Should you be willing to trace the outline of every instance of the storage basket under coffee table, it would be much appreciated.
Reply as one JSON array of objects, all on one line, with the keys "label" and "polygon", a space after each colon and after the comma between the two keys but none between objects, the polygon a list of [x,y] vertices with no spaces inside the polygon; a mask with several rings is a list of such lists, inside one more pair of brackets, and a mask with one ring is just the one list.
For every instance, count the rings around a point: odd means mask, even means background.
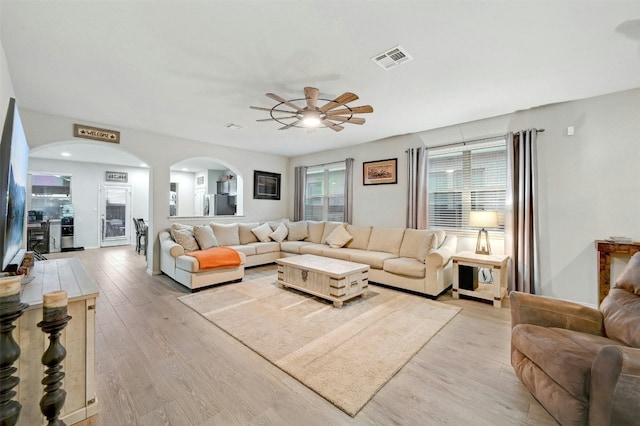
[{"label": "storage basket under coffee table", "polygon": [[368,288],[368,275],[369,265],[313,255],[301,255],[276,260],[278,267],[278,282],[281,287],[289,287],[332,301],[335,307],[340,308],[345,301],[366,293]]}]

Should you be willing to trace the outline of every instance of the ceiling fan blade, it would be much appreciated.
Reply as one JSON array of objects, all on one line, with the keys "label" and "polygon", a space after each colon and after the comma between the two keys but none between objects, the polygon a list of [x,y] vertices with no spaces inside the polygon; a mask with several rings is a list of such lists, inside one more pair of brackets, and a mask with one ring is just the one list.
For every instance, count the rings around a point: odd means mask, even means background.
[{"label": "ceiling fan blade", "polygon": [[266,93],[266,96],[272,99],[282,103],[292,108],[297,111],[302,111],[302,108],[275,94],[271,93]]},{"label": "ceiling fan blade", "polygon": [[307,104],[307,107],[312,110],[316,108],[318,99],[319,91],[317,88],[309,87],[304,87],[304,92]]},{"label": "ceiling fan blade", "polygon": [[301,122],[301,120],[297,120],[280,128],[279,129],[279,130],[283,130],[288,129],[294,126],[295,126]]},{"label": "ceiling fan blade", "polygon": [[365,123],[365,119],[364,118],[356,117],[349,117],[335,116],[334,115],[330,116],[330,120],[337,121],[361,125]]},{"label": "ceiling fan blade", "polygon": [[273,118],[259,119],[255,120],[258,122],[271,121],[275,121],[283,119],[297,118],[297,115],[291,115],[293,116],[288,116]]},{"label": "ceiling fan blade", "polygon": [[358,96],[354,94],[349,92],[345,92],[337,98],[329,102],[320,108],[318,109],[322,112],[325,112],[343,105],[347,103],[352,102],[358,99]]},{"label": "ceiling fan blade", "polygon": [[322,124],[335,131],[338,132],[344,129],[344,127],[325,119],[326,120],[322,120]]},{"label": "ceiling fan blade", "polygon": [[250,106],[250,109],[252,109],[264,111],[269,111],[280,112],[285,113],[294,114],[297,112],[295,111],[291,111],[276,109],[260,107]]},{"label": "ceiling fan blade", "polygon": [[366,113],[373,113],[373,108],[369,105],[365,105],[363,106],[359,106],[351,108],[347,108],[336,110],[331,111],[326,113],[328,116],[339,115],[346,115]]}]

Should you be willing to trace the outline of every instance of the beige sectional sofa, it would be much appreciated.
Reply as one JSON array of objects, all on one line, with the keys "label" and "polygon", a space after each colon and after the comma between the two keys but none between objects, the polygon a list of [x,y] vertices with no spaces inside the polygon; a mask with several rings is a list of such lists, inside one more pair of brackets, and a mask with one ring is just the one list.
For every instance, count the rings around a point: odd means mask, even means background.
[{"label": "beige sectional sofa", "polygon": [[445,291],[452,284],[452,263],[450,258],[456,251],[457,237],[438,230],[421,230],[387,227],[370,227],[331,222],[316,222],[312,221],[292,222],[282,221],[265,224],[253,223],[227,224],[210,223],[219,245],[229,246],[242,254],[243,264],[234,271],[216,270],[200,270],[196,259],[185,254],[184,247],[176,243],[169,230],[160,233],[161,251],[161,270],[182,284],[192,289],[241,278],[246,267],[271,263],[280,257],[310,254],[369,264],[369,281],[436,297]]}]

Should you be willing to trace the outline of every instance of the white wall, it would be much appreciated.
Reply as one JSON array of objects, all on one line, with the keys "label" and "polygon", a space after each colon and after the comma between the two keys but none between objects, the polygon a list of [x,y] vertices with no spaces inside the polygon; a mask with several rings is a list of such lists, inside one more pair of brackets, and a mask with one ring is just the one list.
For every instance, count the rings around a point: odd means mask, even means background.
[{"label": "white wall", "polygon": [[[170,179],[171,183],[178,183],[178,192],[177,197],[178,203],[176,216],[193,216],[196,214],[195,209],[195,192],[196,173],[192,172],[172,171],[170,173]],[[168,194],[169,192],[169,187],[167,187],[167,202],[169,202]]]},{"label": "white wall", "polygon": [[[640,207],[640,181],[637,170],[640,164],[640,88],[593,98],[539,107],[503,116],[413,134],[394,137],[362,145],[293,158],[290,162],[289,192],[293,192],[294,167],[300,165],[308,166],[342,160],[348,157],[355,158],[354,183],[354,225],[405,226],[407,198],[405,150],[410,147],[439,145],[497,135],[529,128],[544,128],[538,139],[538,166],[541,279],[537,293],[597,305],[597,256],[594,241],[612,235],[626,235],[640,242],[640,225],[637,218]],[[362,186],[362,162],[398,157],[398,185]],[[459,237],[458,251],[475,249],[475,234]],[[503,253],[503,242],[492,235],[492,250]],[[612,278],[624,266],[625,260],[615,260]],[[575,126],[575,136],[566,136],[567,126]],[[292,204],[287,212],[293,217]]]},{"label": "white wall", "polygon": [[[131,188],[132,194],[131,213],[132,217],[147,219],[149,215],[149,169],[116,166],[94,163],[85,163],[72,161],[48,160],[37,158],[29,158],[29,172],[46,172],[60,174],[71,175],[72,202],[74,209],[74,247],[92,248],[99,247],[99,233],[100,213],[98,209],[99,203],[99,184],[110,184],[104,180],[106,170],[128,172],[128,184]],[[131,244],[135,244],[135,231],[132,220],[130,225]]]},{"label": "white wall", "polygon": [[[9,101],[9,98],[14,97],[15,99],[15,94],[11,78],[9,72],[8,66],[3,46],[0,39],[0,119],[1,117],[0,126],[3,126]],[[0,14],[2,7],[2,2],[0,2]]]},{"label": "white wall", "polygon": [[[541,269],[541,290],[543,294],[597,305],[597,254],[594,241],[613,235],[625,235],[640,241],[640,223],[638,219],[640,208],[640,180],[638,173],[640,156],[640,88],[598,97],[536,108],[516,114],[510,126],[513,130],[534,127],[547,129],[538,138],[538,157],[540,209],[539,213]],[[575,136],[567,136],[568,126],[574,126]]]},{"label": "white wall", "polygon": [[[153,214],[149,217],[150,231],[148,258],[148,271],[155,273],[159,273],[159,250],[156,237],[160,231],[170,226],[168,194],[170,182],[170,165],[189,158],[205,157],[214,159],[235,171],[237,175],[245,178],[247,183],[243,186],[238,181],[238,191],[243,190],[243,217],[230,217],[224,221],[257,221],[267,219],[286,217],[291,203],[287,186],[282,187],[281,200],[253,200],[253,170],[263,170],[282,174],[283,182],[288,182],[287,158],[268,154],[257,154],[244,150],[210,143],[206,143],[131,129],[120,128],[106,124],[43,114],[31,111],[21,112],[26,135],[32,149],[46,144],[73,139],[72,135],[73,123],[79,123],[121,131],[121,143],[116,147],[131,154],[150,165],[149,174],[150,185],[149,198],[149,211]],[[179,221],[187,223],[208,223],[210,218],[192,218]]]}]

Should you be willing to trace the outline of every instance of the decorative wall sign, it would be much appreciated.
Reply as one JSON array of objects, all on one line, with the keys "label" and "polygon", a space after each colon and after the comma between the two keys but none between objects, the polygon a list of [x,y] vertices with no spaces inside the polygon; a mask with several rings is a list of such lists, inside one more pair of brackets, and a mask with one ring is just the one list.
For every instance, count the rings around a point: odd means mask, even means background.
[{"label": "decorative wall sign", "polygon": [[74,129],[73,136],[76,137],[89,139],[106,142],[112,143],[119,144],[120,140],[120,132],[112,130],[97,128],[78,124],[74,124]]},{"label": "decorative wall sign", "polygon": [[195,184],[200,185],[204,185],[204,176],[198,176],[197,179],[197,183]]},{"label": "decorative wall sign", "polygon": [[261,171],[254,171],[254,199],[263,199],[280,200],[281,174]]},{"label": "decorative wall sign", "polygon": [[384,160],[368,162],[363,162],[363,185],[390,184],[397,184],[397,158]]},{"label": "decorative wall sign", "polygon": [[106,171],[105,173],[105,180],[108,182],[112,182],[127,183],[128,181],[128,172]]}]

